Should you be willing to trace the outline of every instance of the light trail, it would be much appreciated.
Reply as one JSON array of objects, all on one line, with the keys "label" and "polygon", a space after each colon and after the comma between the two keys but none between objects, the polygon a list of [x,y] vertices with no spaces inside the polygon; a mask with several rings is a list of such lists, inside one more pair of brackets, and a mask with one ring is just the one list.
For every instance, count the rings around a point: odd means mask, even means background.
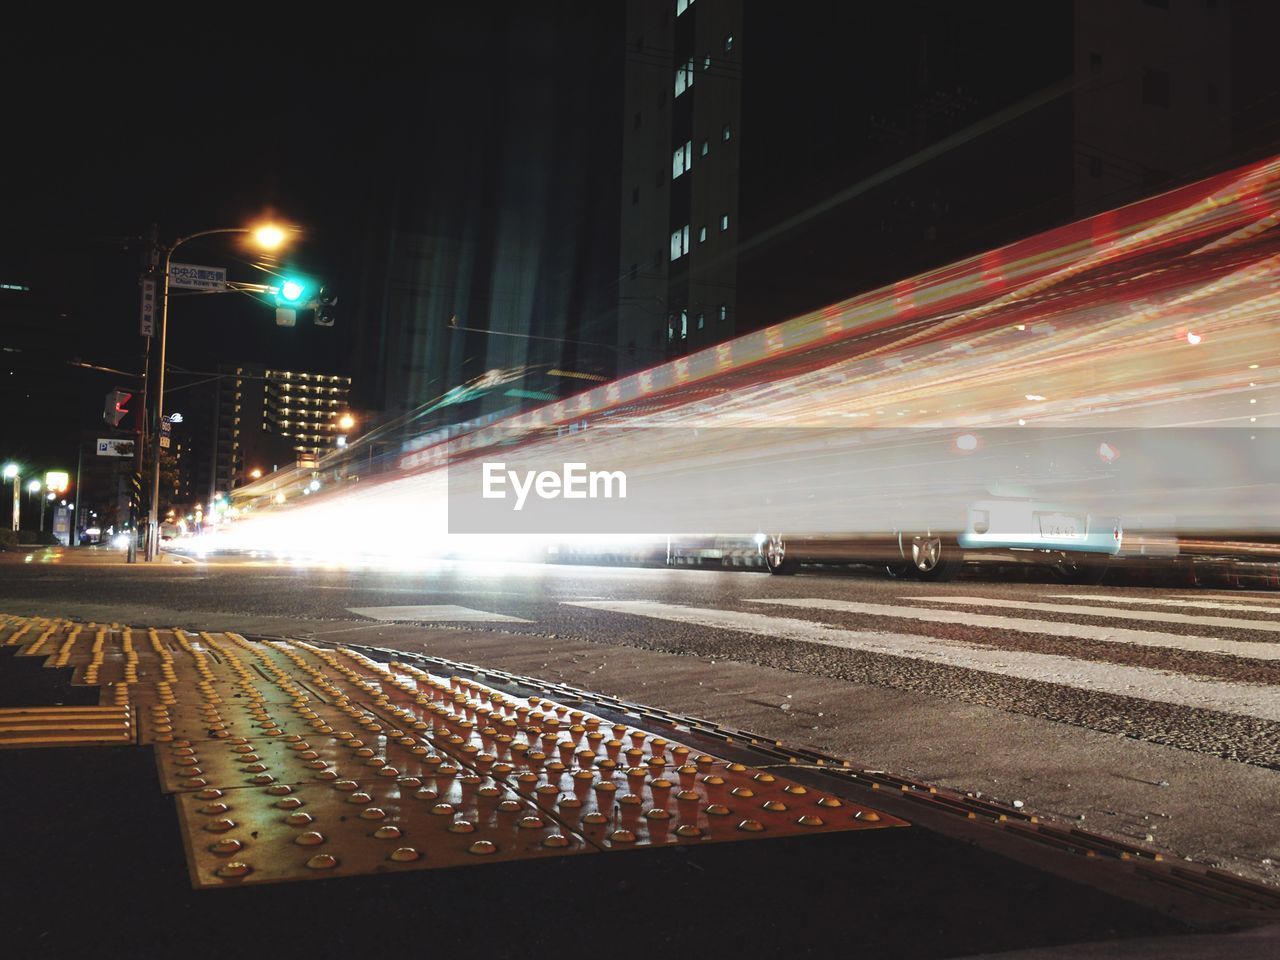
[{"label": "light trail", "polygon": [[[726,507],[696,490],[697,478],[805,471],[813,495],[830,506],[823,532],[860,531],[846,476],[823,472],[821,455],[835,437],[861,432],[861,450],[965,429],[979,447],[992,431],[1055,428],[1072,437],[1104,436],[1112,455],[1127,448],[1114,432],[1197,426],[1256,431],[1277,424],[1280,328],[1280,158],[1273,158],[920,275],[515,416],[440,432],[401,456],[395,470],[351,482],[351,470],[309,497],[288,493],[285,504],[253,504],[241,495],[241,516],[210,543],[341,562],[415,563],[419,558],[455,552],[504,558],[541,555],[558,536],[463,536],[450,532],[448,473],[484,457],[566,460],[580,455],[582,435],[590,435],[592,461],[664,478],[690,511]],[[1128,491],[1167,513],[1194,517],[1196,535],[1255,531],[1249,498],[1276,497],[1242,462],[1172,502],[1155,476]],[[749,534],[779,518],[744,509],[742,514],[709,512],[722,521],[712,529]],[[659,543],[661,527],[647,526],[629,537],[602,532],[583,541],[624,549]],[[859,475],[867,496],[897,485],[886,464],[868,461]],[[768,495],[754,488],[720,490],[723,501]],[[936,489],[923,490],[901,510],[923,511]],[[1188,461],[1224,455],[1192,448],[1181,454]]]}]

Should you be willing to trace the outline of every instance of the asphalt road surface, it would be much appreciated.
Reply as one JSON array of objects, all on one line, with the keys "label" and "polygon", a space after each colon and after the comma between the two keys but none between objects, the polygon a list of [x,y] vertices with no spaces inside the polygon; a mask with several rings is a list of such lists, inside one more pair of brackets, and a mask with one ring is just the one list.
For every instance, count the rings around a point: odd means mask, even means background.
[{"label": "asphalt road surface", "polygon": [[547,678],[758,731],[850,759],[856,764],[1021,804],[1030,811],[1276,884],[1280,874],[1280,593],[1171,586],[1070,587],[1047,581],[1010,582],[972,576],[944,585],[892,580],[865,573],[804,572],[791,578],[739,571],[444,562],[401,573],[293,568],[273,561],[167,559],[156,565],[122,565],[115,555],[82,550],[0,555],[0,611],[376,644],[409,649]]}]

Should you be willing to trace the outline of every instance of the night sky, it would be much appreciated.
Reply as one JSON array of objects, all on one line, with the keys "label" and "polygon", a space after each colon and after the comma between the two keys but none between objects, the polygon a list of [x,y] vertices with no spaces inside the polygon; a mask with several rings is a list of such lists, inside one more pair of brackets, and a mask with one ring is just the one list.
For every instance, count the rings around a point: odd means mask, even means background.
[{"label": "night sky", "polygon": [[[478,156],[525,151],[530,145],[512,142],[500,95],[530,76],[547,77],[569,89],[601,89],[620,96],[621,5],[564,4],[530,15],[509,4],[469,4],[383,24],[305,23],[256,16],[251,27],[112,31],[97,35],[35,32],[7,37],[0,75],[5,90],[4,209],[0,226],[0,283],[28,285],[29,294],[0,290],[1,391],[8,415],[0,426],[0,456],[50,466],[73,457],[77,435],[100,428],[103,393],[122,378],[68,366],[72,359],[129,370],[141,367],[137,284],[147,224],[156,222],[162,242],[203,229],[242,225],[270,214],[303,227],[306,240],[284,257],[289,265],[321,280],[345,309],[334,329],[276,327],[272,306],[243,294],[180,297],[171,306],[169,362],[195,372],[240,359],[350,374],[359,347],[356,310],[372,308],[358,297],[371,231],[384,230],[387,187],[446,195],[465,181]],[[184,245],[175,261],[227,266],[231,279],[266,282],[234,238],[213,238]],[[550,122],[575,128],[592,127],[616,149],[620,126],[616,108],[585,116],[562,110]],[[616,164],[589,190],[613,192]],[[554,128],[534,148],[556,140]],[[481,196],[479,210],[500,201]]]}]

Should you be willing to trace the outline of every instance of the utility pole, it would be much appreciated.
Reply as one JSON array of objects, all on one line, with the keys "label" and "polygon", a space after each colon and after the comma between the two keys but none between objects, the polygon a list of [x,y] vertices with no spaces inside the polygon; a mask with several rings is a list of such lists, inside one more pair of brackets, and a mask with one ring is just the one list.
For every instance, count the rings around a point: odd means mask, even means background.
[{"label": "utility pole", "polygon": [[[130,517],[131,533],[126,560],[131,563],[138,561],[138,532],[142,517],[143,461],[147,435],[148,393],[152,338],[154,334],[155,310],[157,292],[156,271],[160,259],[159,226],[153,222],[148,228],[145,246],[145,263],[140,285],[142,299],[140,332],[145,342],[141,381],[141,402],[135,418],[135,453],[130,502]],[[144,543],[144,556],[148,555],[149,545]]]}]

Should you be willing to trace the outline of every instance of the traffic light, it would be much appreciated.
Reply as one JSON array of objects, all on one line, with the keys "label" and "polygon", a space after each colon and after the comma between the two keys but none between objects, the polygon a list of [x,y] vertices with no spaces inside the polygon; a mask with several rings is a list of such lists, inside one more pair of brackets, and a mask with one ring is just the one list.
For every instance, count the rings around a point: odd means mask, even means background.
[{"label": "traffic light", "polygon": [[281,279],[280,285],[276,290],[276,300],[277,306],[287,308],[295,308],[305,306],[315,292],[312,283],[303,277],[295,276],[289,276]]},{"label": "traffic light", "polygon": [[131,402],[133,396],[131,392],[116,388],[106,394],[104,405],[104,420],[110,427],[118,427],[121,422],[130,412],[127,405]]},{"label": "traffic light", "polygon": [[338,297],[326,294],[322,292],[317,302],[314,321],[316,327],[333,327],[335,323]]}]

